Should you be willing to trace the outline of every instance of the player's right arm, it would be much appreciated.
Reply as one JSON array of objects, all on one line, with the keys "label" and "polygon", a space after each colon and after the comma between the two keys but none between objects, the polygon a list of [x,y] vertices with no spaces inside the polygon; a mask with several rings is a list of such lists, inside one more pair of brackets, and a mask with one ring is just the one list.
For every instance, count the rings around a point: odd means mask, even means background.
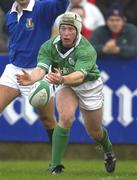
[{"label": "player's right arm", "polygon": [[23,74],[18,74],[16,75],[17,81],[19,84],[20,85],[25,85],[23,86],[27,85],[31,85],[35,83],[35,82],[40,80],[44,78],[42,77],[44,77],[46,72],[45,71],[45,70],[39,67],[37,67],[30,73],[32,74],[30,74],[24,70],[22,70]]}]

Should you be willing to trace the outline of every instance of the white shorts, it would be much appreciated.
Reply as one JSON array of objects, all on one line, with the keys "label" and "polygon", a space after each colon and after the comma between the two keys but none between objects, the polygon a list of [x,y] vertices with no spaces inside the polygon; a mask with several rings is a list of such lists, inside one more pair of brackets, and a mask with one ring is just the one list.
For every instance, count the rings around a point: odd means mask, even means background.
[{"label": "white shorts", "polygon": [[[20,91],[21,95],[25,96],[28,95],[29,91],[30,92],[31,85],[27,86],[22,86],[18,84],[16,78],[16,74],[22,74],[22,69],[23,69],[29,73],[31,73],[34,68],[29,68],[31,69],[27,68],[28,69],[18,67],[11,64],[8,64],[5,69],[0,79],[0,84],[3,85],[13,88],[14,88]],[[52,90],[52,94],[53,96],[53,92]]]},{"label": "white shorts", "polygon": [[[82,84],[78,86],[74,87],[70,87],[71,88],[74,90],[79,99],[79,106],[84,109],[87,110],[94,110],[99,109],[103,107],[104,98],[103,93],[103,82],[101,78],[101,77],[96,80],[94,81],[89,81]],[[60,85],[57,89],[57,91],[65,87],[67,87],[69,86],[64,85]]]}]

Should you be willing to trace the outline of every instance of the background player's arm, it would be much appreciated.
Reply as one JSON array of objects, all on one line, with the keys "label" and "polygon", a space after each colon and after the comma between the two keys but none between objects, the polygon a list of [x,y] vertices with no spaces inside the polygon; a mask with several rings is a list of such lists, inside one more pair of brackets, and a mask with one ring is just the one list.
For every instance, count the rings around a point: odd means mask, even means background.
[{"label": "background player's arm", "polygon": [[42,78],[43,80],[43,76],[44,77],[46,72],[45,71],[45,70],[39,67],[35,68],[31,73],[31,74],[28,73],[24,70],[22,70],[23,74],[18,74],[16,75],[17,79],[17,82],[21,85],[30,85],[36,82],[37,81],[41,80]]}]

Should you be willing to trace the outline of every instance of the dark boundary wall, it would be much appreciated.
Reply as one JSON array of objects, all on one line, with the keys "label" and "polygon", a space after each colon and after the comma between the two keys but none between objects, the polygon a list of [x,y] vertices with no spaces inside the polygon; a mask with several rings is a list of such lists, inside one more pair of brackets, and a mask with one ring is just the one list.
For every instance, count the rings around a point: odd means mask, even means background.
[{"label": "dark boundary wall", "polygon": [[[0,160],[50,160],[51,154],[51,147],[49,144],[39,143],[7,143],[1,142],[0,145]],[[94,144],[69,144],[69,145],[65,154],[65,159],[78,159],[89,160],[96,159],[101,160],[103,157],[102,151]],[[114,148],[114,150],[118,160],[137,160],[137,152],[136,154],[137,149],[137,145],[122,145],[116,145],[115,143]]]}]

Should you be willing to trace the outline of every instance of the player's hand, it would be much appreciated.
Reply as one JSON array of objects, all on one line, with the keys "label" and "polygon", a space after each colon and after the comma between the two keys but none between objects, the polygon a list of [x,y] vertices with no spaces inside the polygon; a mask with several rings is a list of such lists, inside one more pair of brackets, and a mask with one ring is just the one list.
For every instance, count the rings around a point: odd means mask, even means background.
[{"label": "player's hand", "polygon": [[55,84],[63,84],[64,80],[64,79],[59,70],[55,68],[54,67],[54,72],[52,72],[52,71],[47,74],[46,77],[46,78],[50,83]]},{"label": "player's hand", "polygon": [[26,72],[26,71],[22,69],[23,74],[16,74],[16,78],[18,83],[20,84],[18,85],[25,85],[23,86],[28,85],[32,84],[32,82],[30,74]]}]

